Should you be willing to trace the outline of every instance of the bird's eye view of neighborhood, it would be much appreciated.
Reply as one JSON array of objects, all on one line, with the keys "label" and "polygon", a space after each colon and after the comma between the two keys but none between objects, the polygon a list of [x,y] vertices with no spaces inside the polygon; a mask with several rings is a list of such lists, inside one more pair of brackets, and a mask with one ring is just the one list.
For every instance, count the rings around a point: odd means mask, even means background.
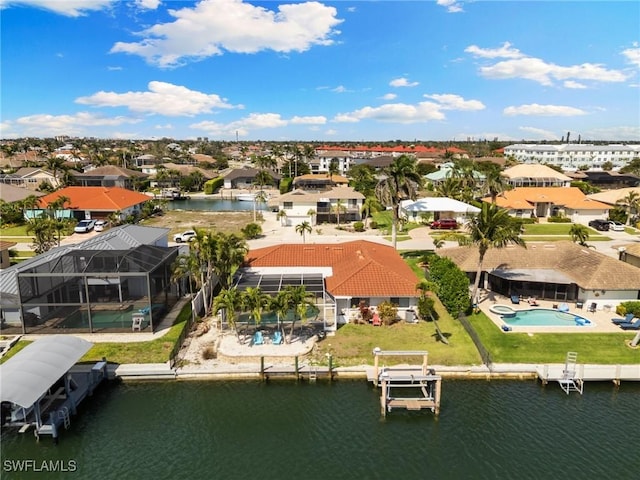
[{"label": "bird's eye view of neighborhood", "polygon": [[[561,422],[534,413],[548,400],[547,414],[570,419],[567,402],[586,416],[601,415],[632,437],[640,374],[640,6],[634,2],[475,2],[454,0],[382,2],[204,0],[66,1],[4,0],[0,2],[2,57],[0,139],[0,380],[3,476],[48,472],[54,478],[144,478],[174,471],[177,478],[200,478],[214,470],[223,478],[317,478],[376,478],[378,474],[421,479],[435,467],[436,478],[513,478],[522,466],[512,457],[477,475],[478,459],[471,454],[455,466],[445,453],[473,426],[459,409],[481,411],[496,389],[523,404],[509,424],[487,420],[488,437],[503,438],[497,450],[529,441],[536,457],[554,457],[559,442],[567,442]],[[152,465],[166,434],[183,443],[203,428],[227,439],[218,454],[182,471]],[[325,461],[314,454],[307,465],[279,458],[266,439],[290,430],[279,451],[317,449],[320,434],[329,444]],[[362,459],[353,447],[374,437],[411,448]],[[139,436],[155,443],[139,462],[112,438]],[[182,465],[217,448],[203,441],[176,454]],[[526,439],[509,426],[518,422],[524,432],[544,428],[550,439]],[[568,422],[604,440],[604,430],[577,417]],[[633,460],[624,460],[606,470],[633,479]],[[323,419],[320,425],[295,413],[314,398],[304,411]],[[457,440],[437,439],[436,427],[460,435]],[[106,443],[107,464],[96,457],[97,442]],[[241,450],[254,460],[240,476]],[[584,465],[584,455],[565,466],[567,474]],[[510,410],[507,398],[494,401],[497,412]],[[553,478],[553,460],[537,478]],[[155,409],[167,422],[145,419]],[[434,467],[435,451],[448,461]],[[476,457],[496,456],[489,447]],[[403,421],[405,433],[389,430]],[[605,467],[593,458],[592,472]],[[418,446],[430,443],[431,457]],[[347,412],[366,411],[364,419]]]}]

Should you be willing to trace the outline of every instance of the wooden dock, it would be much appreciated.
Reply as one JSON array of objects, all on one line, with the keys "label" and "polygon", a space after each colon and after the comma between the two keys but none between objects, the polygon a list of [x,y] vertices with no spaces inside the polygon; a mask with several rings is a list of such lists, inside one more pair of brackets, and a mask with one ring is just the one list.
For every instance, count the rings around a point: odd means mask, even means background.
[{"label": "wooden dock", "polygon": [[[377,387],[381,387],[381,395],[380,400],[381,412],[383,416],[395,409],[404,409],[412,411],[418,411],[424,409],[430,409],[434,414],[439,415],[442,377],[435,374],[434,370],[428,368],[428,351],[384,351],[377,348],[373,350],[374,358],[374,368],[367,370],[367,378]],[[408,366],[380,367],[379,359],[383,357],[392,357],[423,357],[422,365],[417,367]]]},{"label": "wooden dock", "polygon": [[[576,364],[576,378],[585,381],[611,381],[618,386],[623,381],[640,381],[640,365],[606,365],[584,364]],[[563,376],[564,364],[546,364],[536,366],[536,373],[538,377],[543,384],[550,382],[558,382]]]}]

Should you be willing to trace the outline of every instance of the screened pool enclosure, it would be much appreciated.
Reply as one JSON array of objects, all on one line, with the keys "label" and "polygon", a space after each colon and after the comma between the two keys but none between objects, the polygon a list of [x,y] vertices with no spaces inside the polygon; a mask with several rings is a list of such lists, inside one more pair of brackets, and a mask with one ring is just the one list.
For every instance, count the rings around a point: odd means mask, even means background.
[{"label": "screened pool enclosure", "polygon": [[2,302],[2,333],[51,333],[141,331],[154,331],[164,316],[178,300],[176,287],[171,281],[171,266],[178,254],[177,248],[141,245],[134,248],[123,250],[75,250],[41,263],[17,273],[18,289],[18,298],[5,298]]}]

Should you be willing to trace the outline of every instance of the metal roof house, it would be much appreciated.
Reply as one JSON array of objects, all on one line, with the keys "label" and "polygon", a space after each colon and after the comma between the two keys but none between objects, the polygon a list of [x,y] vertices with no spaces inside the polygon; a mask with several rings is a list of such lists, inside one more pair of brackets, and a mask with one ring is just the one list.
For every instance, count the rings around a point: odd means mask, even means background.
[{"label": "metal roof house", "polygon": [[131,331],[138,321],[136,330],[154,329],[162,317],[176,302],[178,297],[177,286],[171,282],[171,266],[177,257],[179,248],[167,246],[168,229],[126,225],[111,230],[79,244],[56,248],[0,272],[0,331],[7,334],[30,333],[82,333]]}]

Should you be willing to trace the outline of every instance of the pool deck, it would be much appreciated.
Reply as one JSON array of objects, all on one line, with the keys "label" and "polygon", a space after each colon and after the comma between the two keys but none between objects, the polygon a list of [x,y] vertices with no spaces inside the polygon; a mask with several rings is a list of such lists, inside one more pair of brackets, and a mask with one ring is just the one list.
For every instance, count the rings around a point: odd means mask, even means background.
[{"label": "pool deck", "polygon": [[[509,325],[512,329],[511,332],[522,333],[620,333],[624,332],[620,327],[612,323],[611,319],[620,317],[614,310],[610,311],[598,310],[595,312],[589,312],[585,305],[582,309],[576,308],[575,302],[564,302],[570,307],[568,312],[590,320],[591,325],[587,326],[517,326]],[[553,305],[564,303],[560,301],[537,300],[538,307],[530,306],[525,299],[518,304],[512,304],[510,298],[499,295],[489,291],[481,291],[479,306],[482,311],[500,328],[505,324],[500,315],[490,311],[490,307],[494,305],[504,305],[509,307],[516,311],[525,310],[531,310],[539,308],[548,309],[553,309]]]}]

